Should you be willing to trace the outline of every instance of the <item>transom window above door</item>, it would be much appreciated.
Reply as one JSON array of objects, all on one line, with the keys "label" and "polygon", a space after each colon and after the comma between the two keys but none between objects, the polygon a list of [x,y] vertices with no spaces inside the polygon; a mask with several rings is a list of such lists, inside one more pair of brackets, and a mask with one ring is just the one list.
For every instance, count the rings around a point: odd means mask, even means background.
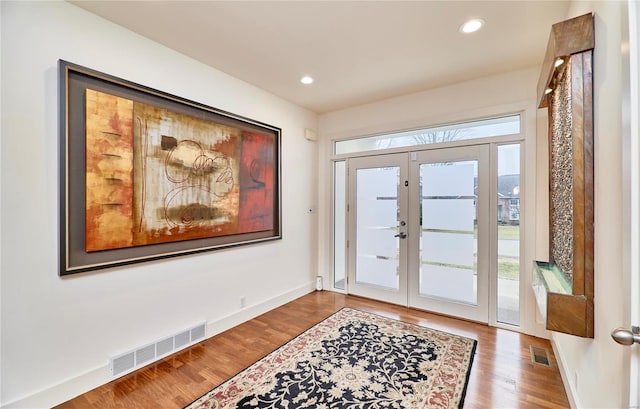
[{"label": "transom window above door", "polygon": [[521,130],[521,115],[512,115],[455,124],[390,133],[361,137],[353,139],[334,141],[334,155],[343,155],[363,152],[441,143],[519,134]]}]

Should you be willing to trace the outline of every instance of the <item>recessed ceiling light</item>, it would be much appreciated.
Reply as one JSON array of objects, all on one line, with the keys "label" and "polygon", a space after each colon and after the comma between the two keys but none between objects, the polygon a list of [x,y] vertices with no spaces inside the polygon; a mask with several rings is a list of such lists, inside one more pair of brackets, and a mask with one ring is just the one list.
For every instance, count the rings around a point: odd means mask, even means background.
[{"label": "recessed ceiling light", "polygon": [[473,19],[464,23],[460,28],[460,32],[468,34],[468,33],[472,33],[477,31],[481,29],[484,25],[485,24],[484,20],[480,19]]},{"label": "recessed ceiling light", "polygon": [[312,77],[308,76],[303,76],[300,80],[301,83],[307,85],[311,84],[315,81],[314,80]]}]

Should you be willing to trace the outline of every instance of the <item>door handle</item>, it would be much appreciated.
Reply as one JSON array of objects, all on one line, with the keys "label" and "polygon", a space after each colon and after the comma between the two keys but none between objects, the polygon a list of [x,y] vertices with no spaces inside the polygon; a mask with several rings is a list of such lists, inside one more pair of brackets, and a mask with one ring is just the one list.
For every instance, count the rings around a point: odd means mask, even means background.
[{"label": "door handle", "polygon": [[402,239],[405,239],[407,236],[407,234],[403,232],[401,232],[395,235],[394,236],[394,237],[398,237]]},{"label": "door handle", "polygon": [[611,334],[612,338],[618,343],[622,345],[632,345],[636,343],[640,344],[640,327],[636,326],[632,326],[632,329],[630,330],[621,327],[614,330]]}]

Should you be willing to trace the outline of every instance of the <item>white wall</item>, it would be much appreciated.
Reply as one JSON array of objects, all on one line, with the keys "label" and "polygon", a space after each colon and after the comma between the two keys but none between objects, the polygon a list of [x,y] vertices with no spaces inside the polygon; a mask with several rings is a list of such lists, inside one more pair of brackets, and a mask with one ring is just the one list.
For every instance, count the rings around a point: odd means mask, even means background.
[{"label": "white wall", "polygon": [[321,197],[320,232],[319,270],[325,276],[325,280],[331,280],[331,267],[329,263],[331,251],[330,223],[331,189],[331,170],[330,166],[331,140],[456,122],[508,113],[525,112],[523,128],[526,133],[524,154],[526,158],[525,173],[525,199],[523,204],[525,237],[529,237],[525,244],[525,255],[522,261],[525,273],[522,277],[523,294],[522,307],[534,313],[525,317],[521,326],[524,332],[540,336],[548,336],[536,319],[535,300],[531,289],[529,269],[535,256],[536,239],[536,208],[547,205],[545,201],[539,202],[536,197],[536,123],[538,115],[536,111],[536,88],[539,72],[537,68],[516,71],[404,96],[321,115],[319,119],[319,130],[323,144],[320,155],[320,186],[324,187],[325,194]]},{"label": "white wall", "polygon": [[595,12],[594,93],[595,249],[594,265],[595,284],[594,307],[595,339],[585,339],[557,333],[552,334],[552,340],[561,364],[561,370],[575,407],[586,408],[626,408],[628,381],[624,376],[626,348],[614,343],[610,336],[611,330],[622,325],[629,308],[625,303],[626,293],[623,283],[624,274],[623,265],[623,204],[622,97],[622,77],[621,32],[623,25],[623,2],[573,2],[567,19],[590,12]]},{"label": "white wall", "polygon": [[535,85],[538,73],[536,69],[528,69],[493,76],[435,89],[323,114],[319,119],[319,129],[325,138],[342,138],[444,123],[485,116],[503,109],[513,109],[513,104],[522,103],[533,103],[535,99]]},{"label": "white wall", "polygon": [[[109,380],[108,357],[169,335],[204,320],[208,323],[208,336],[312,290],[317,242],[314,216],[305,212],[316,200],[318,146],[303,137],[305,128],[317,129],[316,115],[124,29],[65,2],[2,2],[1,7],[1,181],[1,338],[1,404],[5,407],[43,407],[53,405]],[[58,58],[282,128],[282,180],[283,240],[62,278],[58,277],[58,85],[57,66]],[[240,310],[240,296],[246,297],[247,308]]]}]

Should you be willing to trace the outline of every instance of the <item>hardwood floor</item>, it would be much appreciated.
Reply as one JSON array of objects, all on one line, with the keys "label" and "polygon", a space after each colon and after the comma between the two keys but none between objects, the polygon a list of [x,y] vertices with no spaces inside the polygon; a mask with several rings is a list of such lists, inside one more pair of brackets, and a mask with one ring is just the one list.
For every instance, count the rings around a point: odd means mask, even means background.
[{"label": "hardwood floor", "polygon": [[[331,314],[346,306],[476,339],[478,344],[465,400],[465,408],[568,408],[569,404],[549,341],[509,331],[393,305],[327,291],[314,292],[200,343],[188,349],[77,397],[56,407],[61,409],[112,408],[181,408]],[[531,363],[530,345],[548,349],[552,363],[552,368]]]}]

